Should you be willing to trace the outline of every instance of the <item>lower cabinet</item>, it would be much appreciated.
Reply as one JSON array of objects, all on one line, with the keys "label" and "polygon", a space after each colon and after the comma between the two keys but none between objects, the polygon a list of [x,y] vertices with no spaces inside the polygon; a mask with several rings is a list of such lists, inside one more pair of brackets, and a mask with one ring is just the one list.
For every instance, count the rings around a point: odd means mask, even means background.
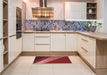
[{"label": "lower cabinet", "polygon": [[22,51],[22,38],[18,38],[20,39],[16,39],[17,43],[17,47],[16,48],[19,55]]},{"label": "lower cabinet", "polygon": [[66,36],[66,50],[64,51],[77,51],[77,34],[73,34],[67,33]]},{"label": "lower cabinet", "polygon": [[3,52],[0,52],[0,72],[4,71],[3,70]]},{"label": "lower cabinet", "polygon": [[95,39],[88,37],[80,35],[78,35],[78,50],[79,54],[83,55],[81,56],[85,58],[85,60],[87,60],[95,69],[96,67],[96,39]]},{"label": "lower cabinet", "polygon": [[73,34],[71,33],[72,34],[68,33],[23,33],[23,51],[77,51],[77,34]]},{"label": "lower cabinet", "polygon": [[35,46],[35,51],[50,51],[50,43],[51,45],[50,41],[51,43],[50,37],[50,33],[36,33],[35,36],[35,44],[34,42]]},{"label": "lower cabinet", "polygon": [[65,38],[66,34],[64,33],[52,33],[51,36],[51,51],[65,51],[65,42],[66,36]]},{"label": "lower cabinet", "polygon": [[16,39],[16,36],[12,36],[14,37],[9,37],[9,65],[22,51],[22,38],[18,39]]},{"label": "lower cabinet", "polygon": [[2,45],[3,47],[3,42],[4,41],[0,40],[0,73],[3,69],[3,48]]},{"label": "lower cabinet", "polygon": [[23,42],[23,51],[35,51],[35,47],[34,43],[35,41],[34,37],[34,33],[23,33],[23,40],[22,38]]},{"label": "lower cabinet", "polygon": [[16,58],[18,54],[17,47],[16,36],[12,36],[14,37],[9,37],[9,42],[8,40],[9,44],[8,48],[9,50],[9,64]]}]

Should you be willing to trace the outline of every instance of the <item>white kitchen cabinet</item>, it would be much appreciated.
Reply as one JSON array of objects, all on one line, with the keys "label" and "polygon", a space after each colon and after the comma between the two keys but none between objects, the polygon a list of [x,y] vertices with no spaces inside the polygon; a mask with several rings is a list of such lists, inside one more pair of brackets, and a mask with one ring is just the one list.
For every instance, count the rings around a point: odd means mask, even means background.
[{"label": "white kitchen cabinet", "polygon": [[13,37],[9,37],[9,41],[7,42],[9,42],[8,46],[9,45],[8,47],[9,51],[8,49],[9,53],[9,64],[17,57],[18,53],[17,49],[17,45],[16,36],[11,36]]},{"label": "white kitchen cabinet", "polygon": [[[0,20],[2,20],[2,16],[3,12],[2,14],[3,8],[3,0],[0,0]],[[0,21],[0,23],[1,23],[1,22]]]},{"label": "white kitchen cabinet", "polygon": [[0,39],[4,36],[2,35],[3,33],[2,27],[3,28],[2,24],[2,20],[0,20]]},{"label": "white kitchen cabinet", "polygon": [[36,33],[35,36],[35,51],[50,51],[50,43],[51,45],[50,41],[51,43],[50,38],[50,33]]},{"label": "white kitchen cabinet", "polygon": [[2,21],[3,15],[2,14],[3,10],[2,12],[3,8],[2,10],[3,3],[2,0],[0,0],[0,38],[2,38],[2,34],[3,34],[2,30],[3,26],[2,22],[4,21]]},{"label": "white kitchen cabinet", "polygon": [[3,52],[3,40],[1,38],[0,43],[0,52]]},{"label": "white kitchen cabinet", "polygon": [[17,46],[16,48],[18,53],[19,55],[22,51],[22,38],[18,39],[16,39],[17,45]]},{"label": "white kitchen cabinet", "polygon": [[96,39],[95,39],[88,37],[80,35],[78,35],[78,52],[91,64],[95,69],[96,67]]},{"label": "white kitchen cabinet", "polygon": [[71,34],[67,33],[66,36],[66,51],[77,51],[77,35],[75,34]]},{"label": "white kitchen cabinet", "polygon": [[35,47],[35,51],[50,51],[50,45],[48,44],[36,44]]},{"label": "white kitchen cabinet", "polygon": [[66,39],[64,38],[66,38],[66,34],[64,33],[52,33],[51,36],[51,51],[65,51],[65,43]]},{"label": "white kitchen cabinet", "polygon": [[3,47],[3,42],[4,41],[0,40],[0,73],[3,69],[3,48],[2,45]]},{"label": "white kitchen cabinet", "polygon": [[53,9],[54,17],[53,19],[56,20],[64,20],[64,1],[58,0],[57,1],[53,0],[48,0],[47,3],[48,3],[48,7],[52,7],[54,10]]},{"label": "white kitchen cabinet", "polygon": [[9,15],[8,20],[8,32],[9,36],[15,35],[16,33],[16,0],[8,0],[8,17]]},{"label": "white kitchen cabinet", "polygon": [[86,9],[87,5],[86,7],[86,2],[65,2],[65,19],[86,19]]},{"label": "white kitchen cabinet", "polygon": [[23,33],[23,51],[35,51],[35,47],[34,49],[35,44],[34,46],[35,42],[34,33]]},{"label": "white kitchen cabinet", "polygon": [[1,53],[0,51],[0,72],[3,71],[3,52]]},{"label": "white kitchen cabinet", "polygon": [[88,60],[89,58],[89,63],[93,66],[94,66],[95,69],[96,67],[96,39],[90,38],[89,36],[89,41],[90,41],[89,45],[90,49],[89,47],[90,51],[89,49],[89,55]]}]

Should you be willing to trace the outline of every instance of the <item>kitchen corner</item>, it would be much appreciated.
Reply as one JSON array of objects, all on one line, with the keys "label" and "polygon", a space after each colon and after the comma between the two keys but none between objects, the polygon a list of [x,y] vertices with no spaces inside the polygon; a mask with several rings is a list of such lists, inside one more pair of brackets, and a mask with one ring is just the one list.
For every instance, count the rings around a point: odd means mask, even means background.
[{"label": "kitchen corner", "polygon": [[107,75],[107,23],[106,19],[107,15],[107,9],[106,4],[107,6],[107,0],[0,0],[0,11],[1,9],[0,16],[0,75],[54,75],[101,75]]}]

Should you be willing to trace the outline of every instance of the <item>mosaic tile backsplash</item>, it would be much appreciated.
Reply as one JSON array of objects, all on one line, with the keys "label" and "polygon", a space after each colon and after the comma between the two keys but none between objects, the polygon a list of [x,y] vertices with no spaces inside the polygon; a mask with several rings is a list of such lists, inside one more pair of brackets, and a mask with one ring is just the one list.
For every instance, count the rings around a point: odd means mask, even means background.
[{"label": "mosaic tile backsplash", "polygon": [[71,21],[57,20],[26,20],[25,30],[29,30],[38,31],[48,31],[55,30],[59,30],[66,31],[64,30],[69,31],[86,31],[86,26],[88,23],[88,21]]}]

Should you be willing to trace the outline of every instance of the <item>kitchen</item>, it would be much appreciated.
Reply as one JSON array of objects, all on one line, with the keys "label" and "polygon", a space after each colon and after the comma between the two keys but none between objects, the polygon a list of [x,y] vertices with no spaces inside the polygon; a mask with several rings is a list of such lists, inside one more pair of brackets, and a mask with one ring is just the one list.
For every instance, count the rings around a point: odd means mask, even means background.
[{"label": "kitchen", "polygon": [[106,75],[107,73],[107,38],[106,11],[107,13],[106,8],[107,1],[105,0],[0,0],[0,4],[1,4],[0,10],[2,10],[2,12],[0,12],[0,75],[36,75],[34,74],[40,75],[44,74],[49,75],[61,75],[59,74],[66,75],[64,74],[72,75],[70,74],[76,75],[80,75],[78,74],[85,75]]}]

